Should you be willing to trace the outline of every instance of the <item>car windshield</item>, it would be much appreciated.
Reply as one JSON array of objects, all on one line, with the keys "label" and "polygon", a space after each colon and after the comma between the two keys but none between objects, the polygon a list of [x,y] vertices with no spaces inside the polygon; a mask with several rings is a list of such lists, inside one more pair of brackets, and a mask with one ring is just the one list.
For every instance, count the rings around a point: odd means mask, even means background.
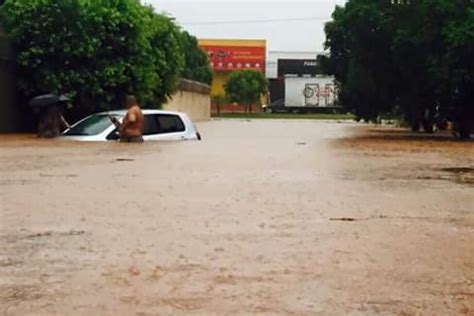
[{"label": "car windshield", "polygon": [[[104,114],[100,114],[96,115],[93,115],[79,123],[75,125],[63,135],[70,136],[90,136],[97,135],[105,131],[109,127],[110,127],[112,123],[108,115]],[[115,117],[120,120],[121,116],[113,115],[111,116]]]}]

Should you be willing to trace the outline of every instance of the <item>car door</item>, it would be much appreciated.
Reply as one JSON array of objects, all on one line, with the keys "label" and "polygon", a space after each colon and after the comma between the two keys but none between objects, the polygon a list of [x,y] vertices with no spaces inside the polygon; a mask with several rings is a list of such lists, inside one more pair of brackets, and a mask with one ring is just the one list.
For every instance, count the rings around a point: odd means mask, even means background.
[{"label": "car door", "polygon": [[152,139],[155,135],[159,134],[159,129],[158,120],[155,114],[146,114],[144,115],[143,130],[143,136],[144,140],[152,140]]},{"label": "car door", "polygon": [[146,115],[144,125],[144,132],[143,134],[144,140],[180,140],[185,138],[186,128],[185,124],[179,115],[169,114],[154,114],[150,115]]}]

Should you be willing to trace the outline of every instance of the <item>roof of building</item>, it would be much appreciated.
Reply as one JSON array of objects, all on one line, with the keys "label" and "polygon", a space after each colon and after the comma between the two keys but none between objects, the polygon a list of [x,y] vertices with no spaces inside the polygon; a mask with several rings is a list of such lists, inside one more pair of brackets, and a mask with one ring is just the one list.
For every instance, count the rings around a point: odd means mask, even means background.
[{"label": "roof of building", "polygon": [[267,41],[263,39],[198,39],[198,42],[200,46],[230,46],[251,47],[266,47]]}]

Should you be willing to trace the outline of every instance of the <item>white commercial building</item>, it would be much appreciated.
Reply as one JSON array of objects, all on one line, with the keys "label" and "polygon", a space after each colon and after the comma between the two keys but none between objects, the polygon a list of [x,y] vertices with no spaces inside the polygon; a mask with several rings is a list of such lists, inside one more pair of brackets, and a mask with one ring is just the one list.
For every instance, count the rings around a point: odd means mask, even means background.
[{"label": "white commercial building", "polygon": [[317,60],[318,52],[300,52],[278,51],[269,51],[267,58],[266,76],[269,81],[270,99],[270,104],[267,109],[269,111],[315,111],[334,108],[337,107],[337,89],[334,81],[334,77],[321,74]]},{"label": "white commercial building", "polygon": [[268,51],[267,58],[266,75],[268,79],[274,79],[278,78],[278,60],[316,60],[317,55],[322,53],[314,52],[302,52],[280,51]]}]

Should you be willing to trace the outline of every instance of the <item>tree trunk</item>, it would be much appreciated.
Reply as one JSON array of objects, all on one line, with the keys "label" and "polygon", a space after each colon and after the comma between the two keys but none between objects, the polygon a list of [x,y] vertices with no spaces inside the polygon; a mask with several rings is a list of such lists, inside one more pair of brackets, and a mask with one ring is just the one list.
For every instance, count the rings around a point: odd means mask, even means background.
[{"label": "tree trunk", "polygon": [[459,123],[459,138],[462,140],[466,140],[470,139],[470,134],[471,130],[470,126],[466,120],[461,120]]},{"label": "tree trunk", "polygon": [[420,129],[420,123],[418,119],[414,119],[416,120],[412,120],[410,124],[411,130],[413,132],[418,132]]},{"label": "tree trunk", "polygon": [[422,123],[424,132],[430,134],[434,132],[433,125],[433,123],[429,120],[424,119]]}]

